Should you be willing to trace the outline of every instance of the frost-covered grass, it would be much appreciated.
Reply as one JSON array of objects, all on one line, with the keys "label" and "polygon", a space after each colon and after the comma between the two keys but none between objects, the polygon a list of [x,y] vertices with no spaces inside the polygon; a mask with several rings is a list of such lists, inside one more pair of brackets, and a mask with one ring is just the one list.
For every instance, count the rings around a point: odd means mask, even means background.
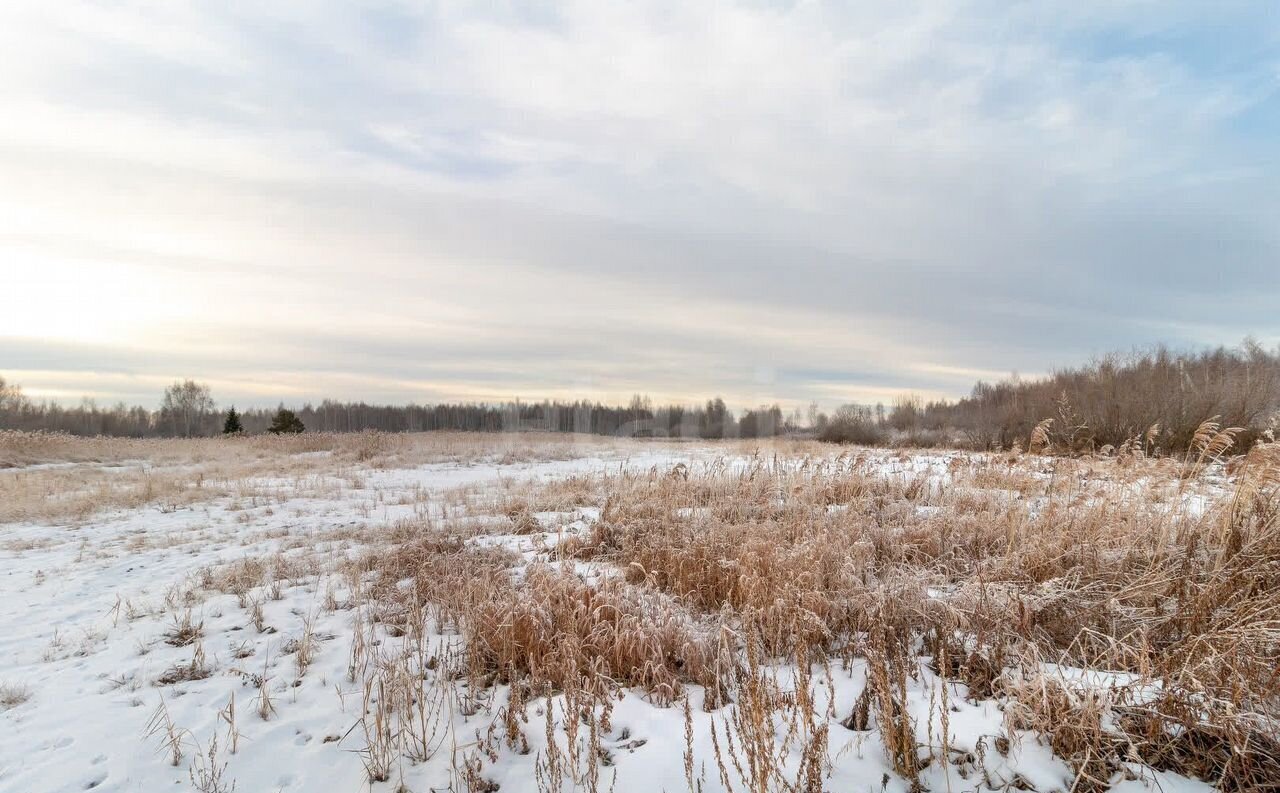
[{"label": "frost-covered grass", "polygon": [[859,450],[800,443],[674,443],[546,436],[363,436],[158,442],[23,442],[23,464],[1,472],[0,579],[0,681],[0,790],[396,791],[463,790],[772,791],[929,790],[1249,790],[1280,783],[1276,659],[1280,653],[1280,555],[1276,455],[1262,448],[1228,466],[1209,461],[1192,472],[1175,460]]}]

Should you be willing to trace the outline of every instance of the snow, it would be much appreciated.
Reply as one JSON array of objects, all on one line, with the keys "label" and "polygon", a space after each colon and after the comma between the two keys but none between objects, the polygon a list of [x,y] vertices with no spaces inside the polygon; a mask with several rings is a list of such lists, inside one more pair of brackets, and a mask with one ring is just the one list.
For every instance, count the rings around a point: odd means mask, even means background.
[{"label": "snow", "polygon": [[[388,782],[369,784],[359,754],[365,739],[357,723],[363,690],[348,678],[353,613],[323,608],[327,596],[344,597],[345,583],[322,574],[301,578],[261,602],[266,630],[259,632],[234,594],[213,594],[195,585],[206,568],[280,552],[321,551],[349,554],[355,532],[437,509],[440,495],[461,487],[497,494],[512,483],[602,472],[669,470],[676,464],[713,465],[712,451],[690,446],[544,462],[439,463],[410,468],[360,471],[358,477],[261,478],[240,483],[239,493],[186,508],[116,511],[75,526],[12,524],[0,528],[0,682],[28,686],[30,699],[0,713],[0,792],[153,791],[189,789],[216,737],[215,769],[223,763],[238,791],[392,791],[401,781],[413,792],[461,787],[453,772],[454,757],[488,727],[510,693],[502,685],[474,694],[486,704],[476,712],[449,715],[454,738],[425,762],[400,761]],[[948,685],[950,746],[979,757],[997,787],[1021,776],[1039,790],[1070,789],[1071,769],[1033,735],[1016,735],[1005,757],[993,742],[1004,730],[1004,715],[995,701],[969,702],[961,685],[940,680],[924,672],[907,697],[921,734],[942,735],[933,699]],[[686,790],[684,709],[658,706],[633,690],[617,701],[603,743],[613,764],[601,769],[601,788],[626,793]],[[909,784],[891,773],[877,732],[853,732],[836,721],[828,725],[833,772],[823,785],[830,791],[906,791]],[[468,542],[508,548],[529,560],[548,557],[565,537],[587,531],[599,516],[597,509],[535,513],[544,533],[502,534],[498,520]],[[527,707],[529,754],[505,750],[483,772],[505,791],[534,790],[534,766],[547,740],[541,726],[547,706],[562,712],[563,697],[534,699]],[[710,737],[713,723],[723,725],[727,711],[703,712],[701,690],[691,686],[695,775],[707,791],[722,790]],[[816,668],[811,681],[820,704],[833,698],[838,720],[850,712],[865,682],[861,665],[834,674],[832,691]],[[905,460],[885,452],[879,464],[885,475],[946,477],[956,454],[917,454]],[[933,763],[921,779],[930,790],[976,790],[982,777],[972,764]],[[1207,791],[1204,784],[1140,768],[1139,778],[1115,790]],[[183,754],[175,767],[159,735],[146,733],[154,718],[173,723]],[[195,644],[175,646],[168,639],[178,615],[188,615],[204,634]],[[190,669],[199,644],[209,676],[165,685],[158,682],[170,669]],[[301,676],[289,644],[309,630],[315,638],[314,661]],[[1116,677],[1057,670],[1081,685],[1122,685]],[[574,569],[588,577],[614,573],[579,562]],[[260,717],[261,684],[271,696],[269,719]],[[236,738],[221,714],[234,701]],[[758,461],[742,456],[726,464],[740,471]],[[797,672],[782,666],[774,670],[785,685]]]}]

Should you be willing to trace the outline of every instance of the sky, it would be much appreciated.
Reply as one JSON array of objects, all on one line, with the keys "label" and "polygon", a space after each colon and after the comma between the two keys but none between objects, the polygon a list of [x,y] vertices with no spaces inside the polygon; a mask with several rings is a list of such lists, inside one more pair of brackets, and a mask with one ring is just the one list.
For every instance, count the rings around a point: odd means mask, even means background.
[{"label": "sky", "polygon": [[242,2],[8,1],[0,5],[0,375],[36,398],[154,404],[175,378],[205,380],[221,404],[261,405],[333,398],[391,403],[584,397],[622,403],[634,393],[690,404],[720,394],[733,406],[891,402],[895,395],[962,397],[976,380],[1028,375],[1159,342],[1186,348],[1280,338],[1280,3],[1108,0],[877,2]]}]

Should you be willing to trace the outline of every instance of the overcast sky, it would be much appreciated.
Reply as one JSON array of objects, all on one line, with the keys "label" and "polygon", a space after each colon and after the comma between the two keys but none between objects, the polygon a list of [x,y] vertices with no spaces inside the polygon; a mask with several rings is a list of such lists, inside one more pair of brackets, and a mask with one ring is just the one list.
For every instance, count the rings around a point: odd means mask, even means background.
[{"label": "overcast sky", "polygon": [[37,397],[156,403],[165,384],[187,376],[210,382],[220,403],[271,404],[328,396],[388,402],[557,397],[625,400],[633,391],[686,402],[723,394],[731,405],[873,402],[907,390],[927,397],[964,395],[975,379],[1034,373],[1159,340],[1186,347],[1280,337],[1280,3],[1069,1],[1055,2],[869,2],[375,2],[98,2],[6,0],[0,13],[0,374]]}]

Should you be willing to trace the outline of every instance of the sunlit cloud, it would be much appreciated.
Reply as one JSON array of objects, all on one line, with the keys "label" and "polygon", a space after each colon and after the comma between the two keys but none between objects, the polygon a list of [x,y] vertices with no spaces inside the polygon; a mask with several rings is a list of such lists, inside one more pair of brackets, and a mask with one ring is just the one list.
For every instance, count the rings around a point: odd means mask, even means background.
[{"label": "sunlit cloud", "polygon": [[210,381],[220,401],[256,405],[330,397],[392,402],[557,397],[701,400],[721,393],[735,406],[962,396],[976,379],[1042,372],[1101,353],[1161,341],[1182,345],[1280,341],[1275,131],[1280,125],[1280,23],[1251,4],[945,3],[914,10],[897,4],[561,3],[530,8],[403,3],[261,6],[18,2],[0,8],[0,374],[38,396],[155,402],[164,383],[186,376]]}]

